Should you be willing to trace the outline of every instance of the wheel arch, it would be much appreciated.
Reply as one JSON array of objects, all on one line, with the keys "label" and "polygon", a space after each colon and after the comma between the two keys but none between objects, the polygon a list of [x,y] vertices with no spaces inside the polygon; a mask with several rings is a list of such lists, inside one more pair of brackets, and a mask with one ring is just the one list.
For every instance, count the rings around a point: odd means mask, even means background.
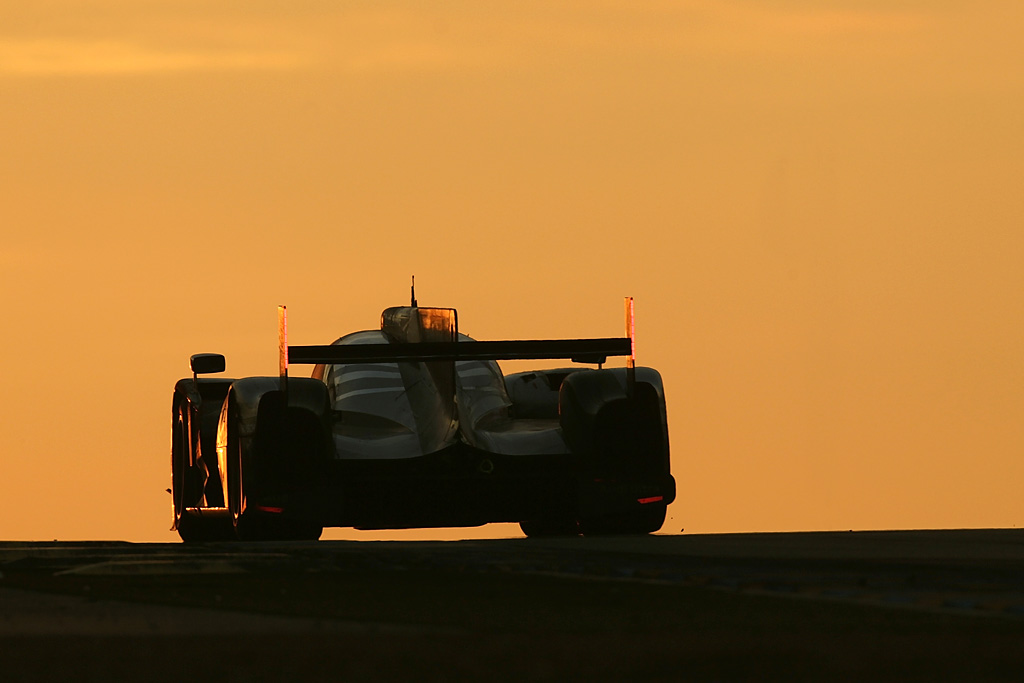
[{"label": "wheel arch", "polygon": [[333,449],[333,442],[328,444],[332,416],[327,388],[323,381],[307,378],[289,378],[286,395],[282,393],[280,379],[276,377],[253,377],[237,380],[233,383],[221,409],[217,434],[217,455],[225,503],[238,515],[244,511],[245,474],[241,462],[250,459],[258,438],[266,438],[260,423],[266,425],[268,414],[284,411],[291,417],[300,416],[307,427],[315,422],[319,437],[324,440],[322,447]]},{"label": "wheel arch", "polygon": [[600,433],[611,413],[623,412],[620,408],[628,408],[627,414],[635,414],[637,408],[643,419],[635,426],[645,432],[651,447],[659,452],[659,463],[667,474],[670,466],[667,415],[663,381],[657,370],[639,366],[636,370],[636,383],[632,396],[628,389],[627,369],[623,368],[583,371],[571,374],[562,382],[559,392],[559,409],[561,425],[567,442],[575,453],[586,456],[602,450]]}]

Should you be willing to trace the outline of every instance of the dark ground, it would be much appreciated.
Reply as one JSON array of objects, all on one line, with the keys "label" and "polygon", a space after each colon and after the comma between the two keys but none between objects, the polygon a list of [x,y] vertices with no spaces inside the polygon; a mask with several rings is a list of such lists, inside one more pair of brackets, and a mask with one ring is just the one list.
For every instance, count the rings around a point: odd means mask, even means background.
[{"label": "dark ground", "polygon": [[138,680],[310,681],[352,679],[625,680],[1020,680],[1024,675],[1024,532],[977,531],[695,536],[547,541],[513,539],[496,541],[213,545],[189,547],[178,544],[0,544],[0,670],[3,680]]}]

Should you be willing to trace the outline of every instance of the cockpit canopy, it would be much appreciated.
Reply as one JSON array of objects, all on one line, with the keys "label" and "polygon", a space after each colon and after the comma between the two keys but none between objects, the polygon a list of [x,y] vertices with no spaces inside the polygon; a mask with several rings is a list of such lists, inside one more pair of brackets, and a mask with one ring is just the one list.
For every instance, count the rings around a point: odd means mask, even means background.
[{"label": "cockpit canopy", "polygon": [[[439,420],[448,422],[456,429],[460,425],[473,430],[489,419],[507,417],[511,404],[500,368],[495,361],[445,361],[335,364],[326,367],[322,377],[328,386],[334,410],[351,419],[399,425],[410,432],[435,431]],[[334,345],[472,341],[470,337],[458,333],[457,314],[454,309],[395,307],[384,310],[381,319],[381,330],[354,332],[335,341]]]}]

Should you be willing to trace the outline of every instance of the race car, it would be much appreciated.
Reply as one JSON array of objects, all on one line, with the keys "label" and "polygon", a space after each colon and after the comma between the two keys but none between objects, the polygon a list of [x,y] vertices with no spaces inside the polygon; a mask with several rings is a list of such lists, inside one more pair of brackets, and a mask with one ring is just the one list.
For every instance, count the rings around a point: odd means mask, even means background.
[{"label": "race car", "polygon": [[[176,382],[172,406],[171,487],[174,529],[184,541],[318,539],[326,526],[380,529],[477,526],[495,522],[517,522],[527,536],[654,533],[663,526],[667,506],[675,498],[675,482],[670,473],[666,407],[662,378],[655,369],[634,366],[631,298],[627,298],[627,336],[620,338],[552,340],[478,341],[459,333],[456,309],[419,307],[413,295],[412,305],[388,308],[382,313],[380,329],[352,332],[325,346],[288,346],[286,308],[279,307],[279,376],[232,379],[202,376],[224,372],[226,359],[220,354],[194,354],[190,360],[192,375]],[[562,359],[595,367],[576,366],[503,375],[497,360]],[[313,365],[311,377],[289,376],[289,366],[299,364]],[[604,368],[609,356],[627,357],[626,367]]]}]

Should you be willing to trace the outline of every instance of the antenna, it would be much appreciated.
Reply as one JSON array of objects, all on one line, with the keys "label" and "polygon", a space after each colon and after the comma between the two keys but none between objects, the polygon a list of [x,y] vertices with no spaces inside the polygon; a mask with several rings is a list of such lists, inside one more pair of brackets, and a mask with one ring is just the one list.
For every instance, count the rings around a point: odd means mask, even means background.
[{"label": "antenna", "polygon": [[411,290],[411,307],[419,307],[416,299],[415,290],[415,275],[412,275]]}]

